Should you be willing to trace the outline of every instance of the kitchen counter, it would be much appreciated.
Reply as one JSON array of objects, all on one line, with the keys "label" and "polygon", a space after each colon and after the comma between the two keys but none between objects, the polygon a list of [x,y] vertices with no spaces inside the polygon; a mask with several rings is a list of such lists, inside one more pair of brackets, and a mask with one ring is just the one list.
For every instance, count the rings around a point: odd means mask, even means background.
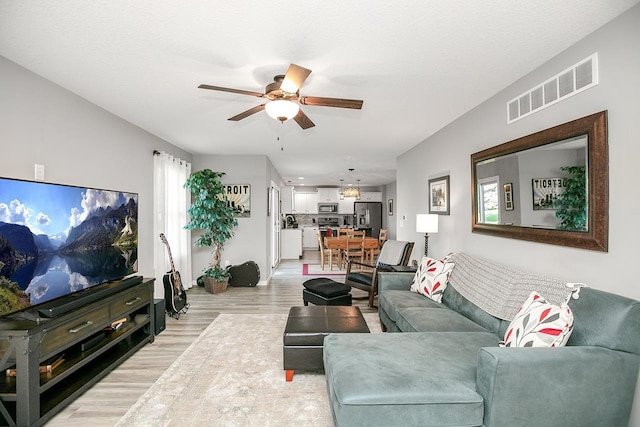
[{"label": "kitchen counter", "polygon": [[302,242],[303,240],[303,249],[310,249],[319,250],[317,234],[318,228],[317,226],[304,226],[303,229]]},{"label": "kitchen counter", "polygon": [[299,259],[302,255],[302,229],[296,229],[290,228],[288,229],[282,229],[280,235],[281,233],[281,259]]}]

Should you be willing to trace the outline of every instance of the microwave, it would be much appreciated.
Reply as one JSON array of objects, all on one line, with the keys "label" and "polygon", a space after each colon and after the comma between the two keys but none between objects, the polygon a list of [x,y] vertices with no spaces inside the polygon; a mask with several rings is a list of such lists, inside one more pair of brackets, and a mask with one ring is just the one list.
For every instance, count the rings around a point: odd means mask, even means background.
[{"label": "microwave", "polygon": [[321,213],[338,213],[338,204],[336,203],[320,203],[318,206],[318,212]]}]

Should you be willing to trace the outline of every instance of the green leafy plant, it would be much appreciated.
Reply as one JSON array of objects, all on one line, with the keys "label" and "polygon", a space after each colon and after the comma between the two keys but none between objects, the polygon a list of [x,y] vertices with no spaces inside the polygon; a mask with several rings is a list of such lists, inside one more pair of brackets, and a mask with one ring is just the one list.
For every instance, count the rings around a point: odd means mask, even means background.
[{"label": "green leafy plant", "polygon": [[224,196],[224,185],[219,179],[226,174],[222,172],[216,172],[209,169],[206,169],[192,173],[183,186],[193,194],[193,200],[188,212],[191,221],[184,228],[193,230],[198,229],[203,231],[194,244],[203,247],[213,247],[211,265],[205,270],[205,275],[217,281],[224,281],[229,275],[229,271],[220,267],[221,256],[225,242],[235,234],[233,230],[238,224],[234,216],[234,210],[227,202]]},{"label": "green leafy plant", "polygon": [[587,209],[586,184],[586,170],[584,166],[566,166],[559,168],[570,175],[566,179],[565,191],[559,196],[556,202],[557,210],[555,216],[561,220],[558,228],[569,230],[577,230],[582,231],[586,230]]},{"label": "green leafy plant", "polygon": [[205,270],[205,276],[212,278],[214,281],[219,282],[224,281],[230,275],[228,270],[218,265],[215,266],[211,267],[210,267]]}]

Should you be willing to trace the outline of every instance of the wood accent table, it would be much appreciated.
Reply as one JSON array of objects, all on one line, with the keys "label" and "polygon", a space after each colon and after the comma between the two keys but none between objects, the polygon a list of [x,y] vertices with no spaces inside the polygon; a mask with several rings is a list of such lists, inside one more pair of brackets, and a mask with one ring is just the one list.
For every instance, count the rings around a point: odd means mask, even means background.
[{"label": "wood accent table", "polygon": [[370,333],[369,329],[359,307],[353,306],[305,306],[301,307],[291,307],[283,336],[283,362],[286,381],[289,382],[293,380],[295,370],[320,370],[324,369],[323,360],[323,345],[324,337],[331,333]]}]

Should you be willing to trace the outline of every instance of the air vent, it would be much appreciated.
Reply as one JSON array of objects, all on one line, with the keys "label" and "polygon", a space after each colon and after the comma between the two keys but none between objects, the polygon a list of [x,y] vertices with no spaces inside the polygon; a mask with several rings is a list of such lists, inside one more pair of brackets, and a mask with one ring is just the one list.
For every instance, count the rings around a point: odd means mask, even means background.
[{"label": "air vent", "polygon": [[542,109],[583,91],[592,87],[598,84],[598,56],[595,52],[594,54],[554,76],[543,83],[511,100],[507,104],[507,112],[508,124],[534,113]]}]

